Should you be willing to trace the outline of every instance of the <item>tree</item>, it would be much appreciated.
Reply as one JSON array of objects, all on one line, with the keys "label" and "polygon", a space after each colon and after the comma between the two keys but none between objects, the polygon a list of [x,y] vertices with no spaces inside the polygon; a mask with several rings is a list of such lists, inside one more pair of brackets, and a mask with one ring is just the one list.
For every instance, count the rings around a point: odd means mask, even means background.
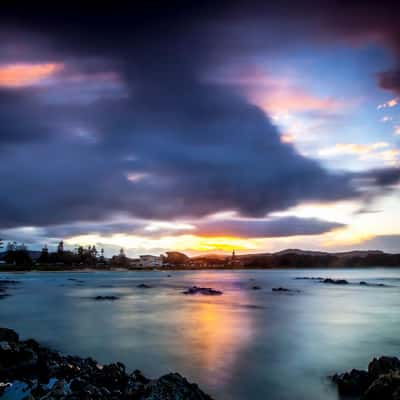
[{"label": "tree", "polygon": [[165,262],[171,265],[183,265],[189,262],[189,257],[183,253],[172,251],[174,252],[169,252],[165,253],[168,255],[164,258],[164,262]]},{"label": "tree", "polygon": [[48,264],[50,260],[48,248],[46,244],[45,244],[38,259],[38,261],[39,263]]},{"label": "tree", "polygon": [[62,240],[58,243],[57,252],[57,253],[62,254],[64,251],[64,243]]},{"label": "tree", "polygon": [[7,251],[4,259],[7,263],[22,266],[28,266],[32,265],[32,261],[27,248],[24,244],[18,245],[16,241],[7,243]]}]

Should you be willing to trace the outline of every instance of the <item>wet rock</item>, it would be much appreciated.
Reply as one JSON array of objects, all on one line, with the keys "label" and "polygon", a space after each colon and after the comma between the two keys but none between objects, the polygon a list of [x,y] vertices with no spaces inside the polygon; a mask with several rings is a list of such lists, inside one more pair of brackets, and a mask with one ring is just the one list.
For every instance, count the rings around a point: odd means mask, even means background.
[{"label": "wet rock", "polygon": [[342,279],[338,279],[326,278],[327,279],[323,279],[321,282],[325,284],[329,284],[344,285],[348,284],[350,283],[346,280]]},{"label": "wet rock", "polygon": [[109,400],[123,399],[130,400],[207,400],[212,399],[200,390],[197,385],[189,383],[186,379],[178,374],[170,374],[155,380],[149,380],[137,369],[131,374],[127,373],[124,365],[119,362],[107,365],[101,365],[91,358],[82,358],[74,356],[65,356],[42,346],[34,340],[20,341],[16,332],[4,328],[0,328],[3,338],[8,339],[0,342],[0,375],[2,383],[0,385],[0,397],[3,393],[12,397],[23,388],[25,399],[33,400],[38,399],[45,400],[49,399],[90,400],[104,399]]},{"label": "wet rock", "polygon": [[322,281],[326,278],[318,277],[296,277],[293,279],[298,280],[313,280]]},{"label": "wet rock", "polygon": [[214,295],[221,295],[224,293],[221,291],[210,288],[207,288],[194,286],[187,289],[187,290],[183,292],[183,294],[188,295],[197,295],[195,294],[209,295],[213,296]]},{"label": "wet rock", "polygon": [[361,281],[358,283],[362,286],[366,286],[379,287],[386,287],[386,285],[381,283],[369,283],[365,281]]},{"label": "wet rock", "polygon": [[362,398],[364,400],[400,400],[400,372],[396,371],[391,373],[382,375],[374,381],[371,385],[366,391]]},{"label": "wet rock", "polygon": [[276,288],[272,288],[272,291],[274,292],[278,292],[295,293],[299,293],[300,291],[298,290],[290,289],[282,287],[278,287]]},{"label": "wet rock", "polygon": [[171,373],[161,377],[157,380],[151,381],[146,390],[146,395],[145,399],[152,400],[211,400],[211,397],[201,391],[196,384],[191,384],[182,376],[176,373]]},{"label": "wet rock", "polygon": [[368,388],[372,382],[372,381],[367,371],[354,369],[349,372],[346,372],[342,374],[335,374],[332,378],[333,382],[337,383],[338,389],[340,394],[345,395],[360,395],[364,393]]},{"label": "wet rock", "polygon": [[377,378],[381,375],[400,370],[400,360],[396,357],[391,357],[383,356],[379,358],[375,358],[369,363],[368,368],[368,372],[372,378]]},{"label": "wet rock", "polygon": [[333,382],[337,383],[339,392],[344,395],[361,395],[361,400],[400,400],[400,360],[395,357],[382,356],[382,357],[373,359],[368,366],[368,371],[353,370],[342,374],[337,374],[332,377]]},{"label": "wet rock", "polygon": [[152,286],[145,284],[142,283],[142,284],[137,285],[137,288],[141,288],[146,289],[152,288]]},{"label": "wet rock", "polygon": [[252,290],[261,290],[261,287],[256,285],[254,286],[252,286]]},{"label": "wet rock", "polygon": [[272,291],[277,292],[289,292],[290,290],[286,288],[282,287],[277,287],[279,288],[272,288]]},{"label": "wet rock", "polygon": [[17,333],[14,331],[10,329],[6,328],[0,328],[0,341],[13,342],[17,342],[19,341],[19,337]]},{"label": "wet rock", "polygon": [[109,296],[97,296],[93,299],[99,301],[109,300],[107,301],[112,301],[120,299],[118,296],[115,296],[111,295]]}]

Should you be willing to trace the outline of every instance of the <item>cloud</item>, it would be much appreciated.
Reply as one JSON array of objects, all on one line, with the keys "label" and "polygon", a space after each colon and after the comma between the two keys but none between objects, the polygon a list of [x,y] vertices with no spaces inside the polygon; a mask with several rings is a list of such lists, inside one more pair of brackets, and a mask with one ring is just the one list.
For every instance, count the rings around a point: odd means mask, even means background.
[{"label": "cloud", "polygon": [[[99,222],[107,220],[117,213],[126,215],[130,218],[158,220],[202,218],[219,211],[232,210],[247,218],[265,218],[266,214],[311,201],[329,202],[363,197],[357,182],[352,174],[327,170],[316,161],[299,154],[293,146],[281,141],[280,134],[263,109],[252,104],[232,86],[204,80],[204,73],[223,59],[242,55],[251,50],[258,50],[267,26],[271,29],[268,43],[275,49],[298,40],[317,36],[322,24],[318,18],[322,10],[305,17],[319,23],[305,27],[295,21],[289,31],[284,30],[292,20],[277,10],[282,23],[266,24],[265,20],[274,22],[275,10],[265,17],[257,36],[252,36],[248,25],[231,35],[236,19],[219,8],[217,14],[207,7],[198,12],[179,12],[163,7],[154,11],[139,6],[135,13],[100,15],[73,15],[48,12],[34,14],[21,22],[18,14],[2,16],[10,29],[8,46],[26,40],[24,48],[38,48],[34,62],[42,64],[51,58],[65,66],[49,85],[0,89],[0,145],[1,157],[0,227],[60,225],[82,221]],[[331,99],[316,99],[308,93],[290,87],[281,97],[290,107],[311,109],[332,107]],[[352,37],[366,29],[360,22],[359,32],[355,27],[348,35]],[[376,180],[374,185],[385,187],[385,182]],[[295,7],[296,13],[311,12]],[[33,59],[23,62],[33,65]]]},{"label": "cloud", "polygon": [[344,227],[343,224],[319,220],[314,218],[283,217],[277,218],[259,219],[255,220],[249,219],[238,219],[210,221],[197,224],[196,234],[206,236],[228,236],[255,238],[278,237],[296,236],[303,235],[315,235],[325,233],[335,229]]},{"label": "cloud", "polygon": [[396,70],[385,71],[378,74],[379,81],[379,85],[384,89],[393,91],[395,93],[400,94],[400,69],[396,69]]},{"label": "cloud", "polygon": [[365,144],[341,143],[331,147],[320,149],[318,153],[320,157],[344,156],[347,155],[357,155],[360,160],[377,160],[391,166],[398,166],[400,162],[400,150],[396,148],[388,148],[392,146],[386,142],[375,142],[377,143]]},{"label": "cloud", "polygon": [[20,64],[0,65],[0,87],[17,88],[35,85],[42,83],[45,80],[55,74],[63,68],[62,63],[28,64]]},{"label": "cloud", "polygon": [[378,105],[377,109],[391,108],[397,106],[399,104],[399,100],[398,98],[394,98],[384,103]]}]

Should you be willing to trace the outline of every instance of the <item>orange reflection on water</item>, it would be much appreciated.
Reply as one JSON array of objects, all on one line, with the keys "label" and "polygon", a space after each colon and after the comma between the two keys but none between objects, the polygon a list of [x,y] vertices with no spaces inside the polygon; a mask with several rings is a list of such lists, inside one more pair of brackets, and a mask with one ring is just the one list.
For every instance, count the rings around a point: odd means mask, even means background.
[{"label": "orange reflection on water", "polygon": [[210,298],[203,296],[192,297],[185,308],[185,320],[189,323],[183,337],[185,348],[190,350],[194,362],[206,381],[211,384],[216,384],[220,385],[242,367],[239,365],[240,355],[250,342],[253,336],[252,311],[248,306],[249,301],[245,292],[238,289],[224,291],[223,295]]}]

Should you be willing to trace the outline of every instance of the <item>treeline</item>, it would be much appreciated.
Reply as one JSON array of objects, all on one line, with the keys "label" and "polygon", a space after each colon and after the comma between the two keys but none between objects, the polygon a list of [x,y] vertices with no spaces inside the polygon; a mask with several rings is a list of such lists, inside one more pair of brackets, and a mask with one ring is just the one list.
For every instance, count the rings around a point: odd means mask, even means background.
[{"label": "treeline", "polygon": [[306,255],[291,253],[281,255],[248,255],[240,258],[240,265],[244,267],[267,268],[300,268],[349,267],[368,267],[391,266],[400,266],[400,254],[369,254],[363,257],[359,256],[340,257],[335,255]]},{"label": "treeline", "polygon": [[122,248],[119,254],[115,256],[108,262],[104,255],[104,249],[97,250],[96,246],[77,246],[73,251],[64,249],[64,241],[59,241],[56,251],[50,252],[46,244],[42,249],[38,257],[32,258],[31,254],[37,252],[30,252],[25,244],[19,244],[16,242],[9,242],[6,247],[3,261],[8,264],[26,268],[35,266],[39,268],[42,266],[66,266],[70,267],[83,265],[88,266],[107,266],[108,264],[112,266],[123,266],[127,265],[127,259]]}]

